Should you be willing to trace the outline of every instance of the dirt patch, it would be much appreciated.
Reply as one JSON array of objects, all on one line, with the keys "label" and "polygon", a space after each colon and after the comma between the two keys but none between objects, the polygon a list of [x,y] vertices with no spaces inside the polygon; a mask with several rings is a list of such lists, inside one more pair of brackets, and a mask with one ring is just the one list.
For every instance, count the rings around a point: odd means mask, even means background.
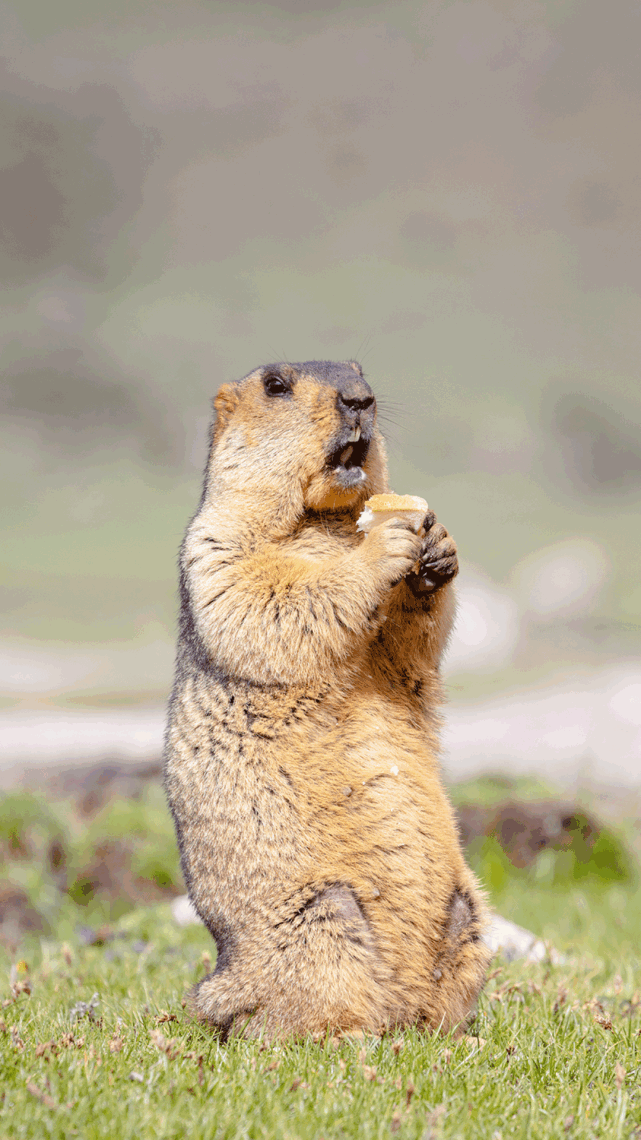
[{"label": "dirt patch", "polygon": [[607,826],[577,803],[552,800],[533,802],[507,801],[488,807],[473,805],[460,805],[457,810],[460,835],[464,846],[468,847],[483,837],[495,839],[515,868],[524,869],[532,866],[544,850],[572,853],[578,863],[585,867],[592,864],[599,877],[611,879],[626,879],[629,873],[628,861],[623,846]]}]

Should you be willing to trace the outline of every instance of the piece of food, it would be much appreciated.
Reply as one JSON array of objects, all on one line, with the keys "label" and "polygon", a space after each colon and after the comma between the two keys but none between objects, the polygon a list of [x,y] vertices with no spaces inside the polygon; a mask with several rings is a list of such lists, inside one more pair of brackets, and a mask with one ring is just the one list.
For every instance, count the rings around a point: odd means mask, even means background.
[{"label": "piece of food", "polygon": [[417,534],[422,526],[428,510],[428,504],[423,498],[411,495],[396,495],[392,493],[387,493],[374,496],[367,501],[362,512],[357,521],[357,530],[367,533],[373,528],[391,518],[401,518],[409,522]]}]

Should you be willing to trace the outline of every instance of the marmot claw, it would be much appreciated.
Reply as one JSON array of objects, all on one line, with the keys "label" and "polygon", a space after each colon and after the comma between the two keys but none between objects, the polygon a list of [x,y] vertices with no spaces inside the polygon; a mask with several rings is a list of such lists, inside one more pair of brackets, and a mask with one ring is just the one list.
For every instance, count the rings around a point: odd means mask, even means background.
[{"label": "marmot claw", "polygon": [[426,517],[424,527],[426,532],[419,560],[419,569],[408,575],[406,581],[415,596],[420,597],[433,593],[455,577],[459,568],[456,543],[443,526],[437,522],[434,512],[430,511]]}]

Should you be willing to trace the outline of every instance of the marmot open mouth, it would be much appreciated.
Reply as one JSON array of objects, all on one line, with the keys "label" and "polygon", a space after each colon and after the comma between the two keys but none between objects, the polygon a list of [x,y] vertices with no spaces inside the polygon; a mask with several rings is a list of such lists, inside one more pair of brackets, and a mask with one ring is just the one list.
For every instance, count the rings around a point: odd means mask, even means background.
[{"label": "marmot open mouth", "polygon": [[343,444],[332,452],[328,459],[328,466],[335,468],[342,467],[348,470],[362,466],[366,459],[369,448],[370,440],[362,436],[356,441],[351,441]]}]

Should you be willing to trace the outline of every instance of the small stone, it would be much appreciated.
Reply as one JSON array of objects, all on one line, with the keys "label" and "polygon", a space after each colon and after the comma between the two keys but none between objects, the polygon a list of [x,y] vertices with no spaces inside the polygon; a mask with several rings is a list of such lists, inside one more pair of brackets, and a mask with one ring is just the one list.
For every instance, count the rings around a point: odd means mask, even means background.
[{"label": "small stone", "polygon": [[187,895],[175,897],[171,904],[171,909],[174,920],[179,926],[185,926],[193,924],[199,924],[201,921],[192,903]]},{"label": "small stone", "polygon": [[437,968],[433,970],[433,978],[438,981],[442,976],[442,970],[439,968]]},{"label": "small stone", "polygon": [[547,947],[535,934],[500,916],[495,914],[483,936],[483,940],[486,946],[495,954],[500,952],[507,961],[523,959],[530,963],[542,961],[548,956],[555,964],[561,960],[561,956],[553,948]]},{"label": "small stone", "polygon": [[377,887],[373,887],[372,889],[371,896],[374,899],[379,898],[381,893],[380,891]]},{"label": "small stone", "polygon": [[394,775],[398,775],[399,773],[399,769],[397,765],[393,765],[390,769],[390,773]]},{"label": "small stone", "polygon": [[347,797],[351,795],[352,793],[352,789],[350,786],[346,786],[342,788],[342,790],[343,794]]}]

